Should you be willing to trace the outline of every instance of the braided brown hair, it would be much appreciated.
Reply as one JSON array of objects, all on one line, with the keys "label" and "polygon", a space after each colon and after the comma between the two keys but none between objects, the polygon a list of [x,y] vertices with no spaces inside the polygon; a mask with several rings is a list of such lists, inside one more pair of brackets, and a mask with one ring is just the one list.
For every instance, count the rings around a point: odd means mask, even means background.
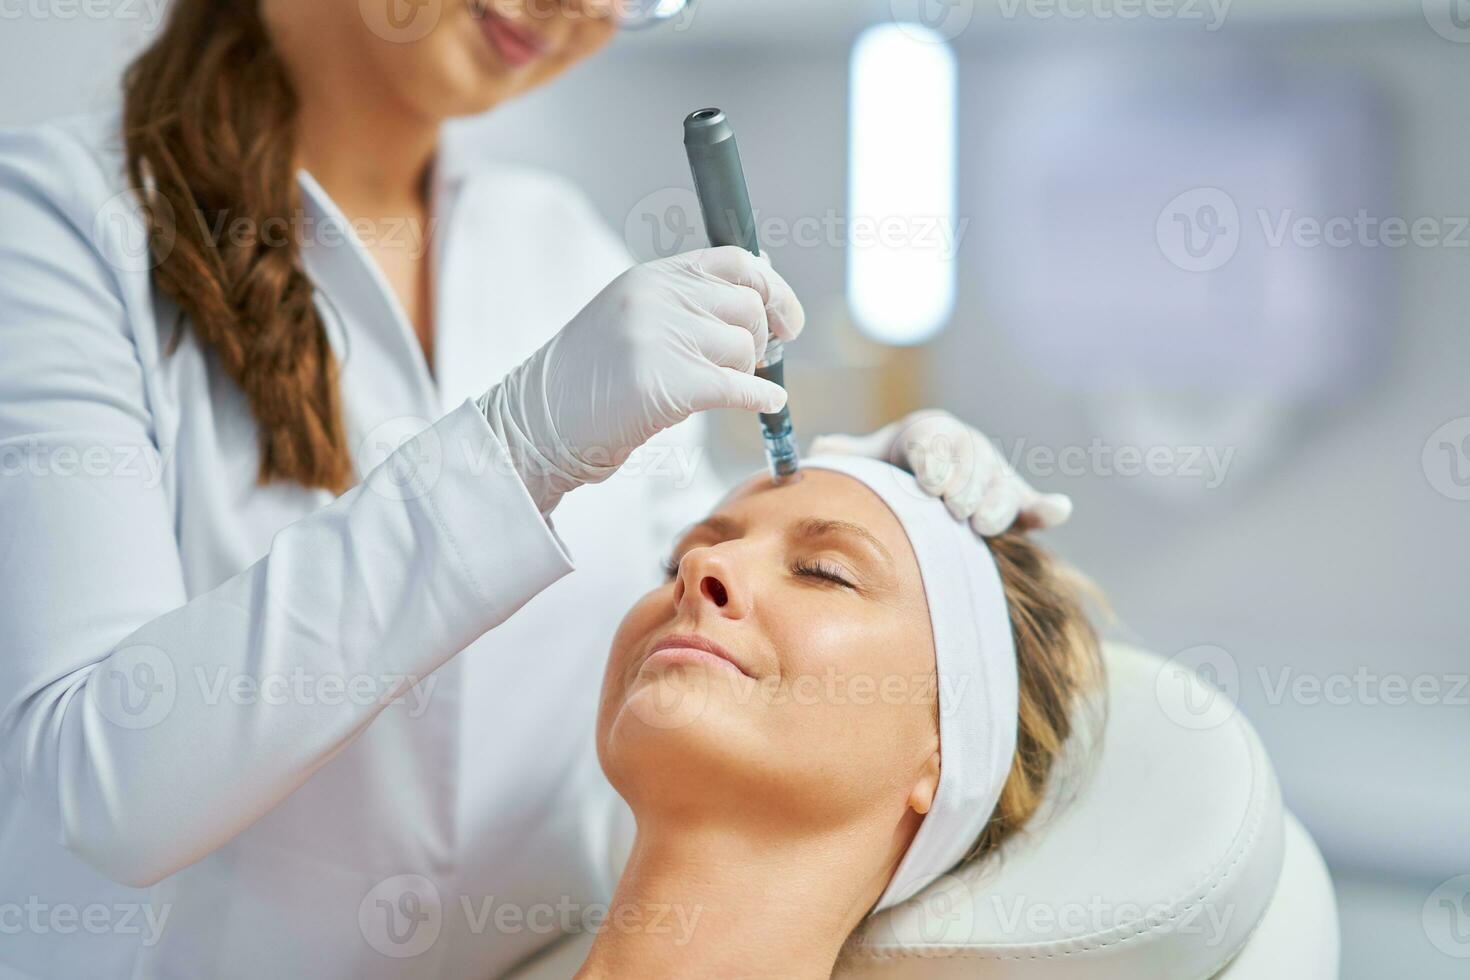
[{"label": "braided brown hair", "polygon": [[[245,394],[260,434],[259,481],[287,480],[340,492],[350,485],[353,470],[340,406],[338,369],[294,235],[271,235],[273,226],[292,227],[301,205],[295,174],[297,98],[262,20],[256,0],[176,0],[164,30],[130,67],[124,78],[123,130],[128,180],[140,198],[148,224],[155,286],[177,304],[201,343]],[[226,240],[216,236],[225,227],[232,229]],[[181,337],[176,328],[170,352]]]}]

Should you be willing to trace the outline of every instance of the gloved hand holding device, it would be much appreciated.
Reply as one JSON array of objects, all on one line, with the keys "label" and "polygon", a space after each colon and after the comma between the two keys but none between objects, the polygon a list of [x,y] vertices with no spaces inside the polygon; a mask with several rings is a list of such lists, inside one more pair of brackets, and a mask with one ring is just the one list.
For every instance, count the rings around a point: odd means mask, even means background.
[{"label": "gloved hand holding device", "polygon": [[765,259],[733,246],[695,250],[635,266],[613,281],[545,345],[483,396],[479,404],[543,514],[549,514],[564,493],[580,485],[605,480],[646,440],[697,412],[718,407],[773,413],[786,404],[785,390],[752,374],[769,336],[791,341],[803,330],[805,314],[792,289]]}]

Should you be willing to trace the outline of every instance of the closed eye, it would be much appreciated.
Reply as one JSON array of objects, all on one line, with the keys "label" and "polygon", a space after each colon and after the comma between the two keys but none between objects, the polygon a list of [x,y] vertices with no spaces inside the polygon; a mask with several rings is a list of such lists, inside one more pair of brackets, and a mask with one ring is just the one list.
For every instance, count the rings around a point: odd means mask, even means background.
[{"label": "closed eye", "polygon": [[822,580],[854,590],[858,587],[849,579],[842,568],[831,563],[813,559],[800,559],[792,565],[793,572],[799,576],[814,578]]},{"label": "closed eye", "polygon": [[659,564],[667,581],[671,581],[676,577],[678,570],[678,561],[672,556],[664,558]]}]

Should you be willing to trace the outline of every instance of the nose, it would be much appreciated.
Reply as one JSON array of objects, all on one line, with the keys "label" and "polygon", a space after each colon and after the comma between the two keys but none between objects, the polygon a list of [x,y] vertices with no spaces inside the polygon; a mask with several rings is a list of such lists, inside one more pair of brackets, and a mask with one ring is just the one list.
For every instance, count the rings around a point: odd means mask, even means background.
[{"label": "nose", "polygon": [[684,555],[680,562],[675,587],[675,603],[679,610],[697,614],[714,614],[730,619],[740,619],[750,614],[751,595],[736,567],[735,561],[718,547],[695,548]]}]

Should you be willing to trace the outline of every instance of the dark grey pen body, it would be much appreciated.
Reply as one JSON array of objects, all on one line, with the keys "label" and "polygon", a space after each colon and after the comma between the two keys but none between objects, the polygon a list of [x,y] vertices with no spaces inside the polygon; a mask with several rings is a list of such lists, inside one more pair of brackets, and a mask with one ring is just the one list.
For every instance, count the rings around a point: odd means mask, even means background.
[{"label": "dark grey pen body", "polygon": [[[713,246],[737,245],[756,255],[760,254],[754,219],[734,134],[722,110],[707,107],[692,113],[684,120],[684,142],[708,238]],[[789,409],[784,407],[779,413],[760,415],[764,445],[774,480],[779,483],[795,479],[799,474],[799,460]],[[783,342],[772,338],[767,345],[766,356],[756,369],[755,374],[784,387]]]}]

